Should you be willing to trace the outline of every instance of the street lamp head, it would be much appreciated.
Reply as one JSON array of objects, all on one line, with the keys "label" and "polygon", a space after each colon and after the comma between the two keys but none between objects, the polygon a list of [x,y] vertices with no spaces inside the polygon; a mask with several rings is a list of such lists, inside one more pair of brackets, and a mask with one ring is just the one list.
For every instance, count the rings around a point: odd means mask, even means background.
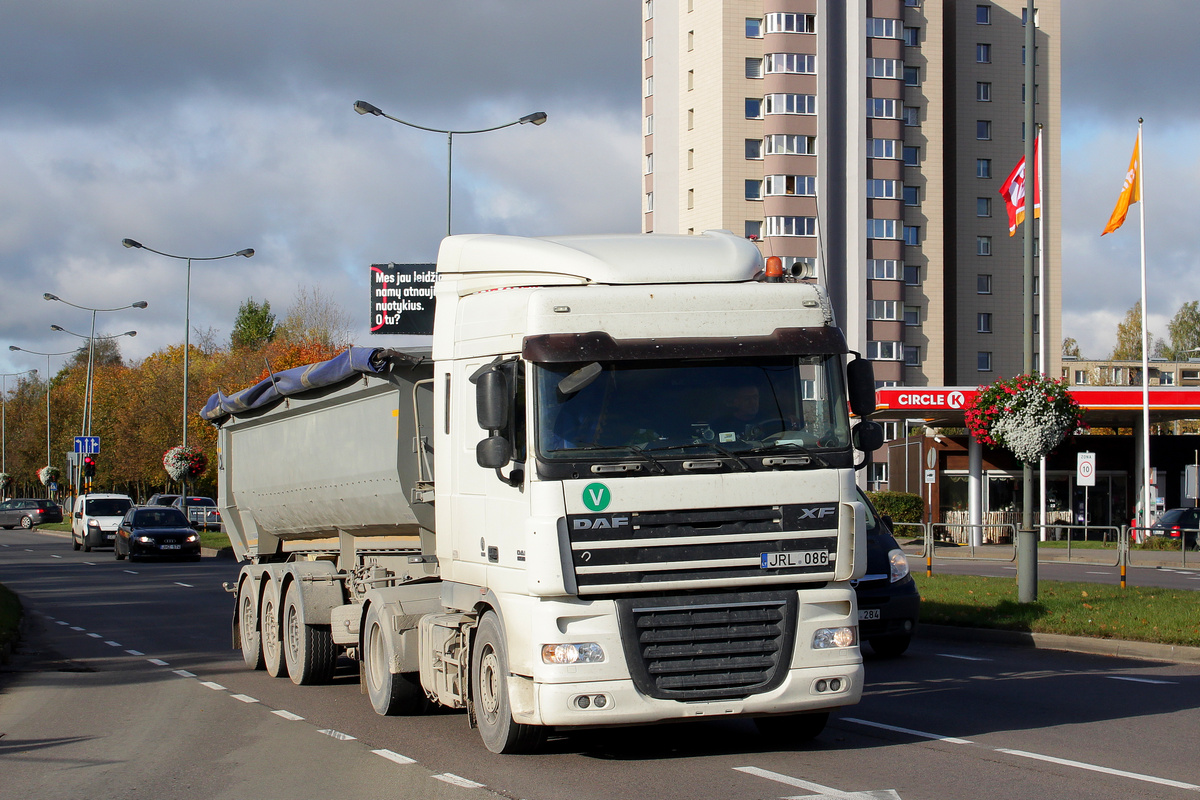
[{"label": "street lamp head", "polygon": [[248,258],[254,256],[255,252],[253,248],[247,248],[237,252],[236,255]]},{"label": "street lamp head", "polygon": [[134,240],[127,238],[122,240],[123,246],[127,248],[143,248],[142,244]]},{"label": "street lamp head", "polygon": [[126,332],[120,335],[134,337],[137,335],[137,332],[133,330]]},{"label": "street lamp head", "polygon": [[50,326],[52,330],[59,332],[66,332],[65,329],[60,326],[53,324]]},{"label": "street lamp head", "polygon": [[48,301],[59,301],[62,299],[51,293],[44,293],[43,298]]},{"label": "street lamp head", "polygon": [[132,308],[144,309],[149,305],[146,301],[138,301],[132,304]]},{"label": "street lamp head", "polygon": [[519,122],[520,124],[531,123],[535,125],[543,125],[547,120],[547,114],[544,112],[536,112],[520,118]]},{"label": "street lamp head", "polygon": [[360,100],[355,102],[353,107],[356,112],[361,115],[371,114],[377,116],[382,116],[383,112],[378,108],[369,103]]}]

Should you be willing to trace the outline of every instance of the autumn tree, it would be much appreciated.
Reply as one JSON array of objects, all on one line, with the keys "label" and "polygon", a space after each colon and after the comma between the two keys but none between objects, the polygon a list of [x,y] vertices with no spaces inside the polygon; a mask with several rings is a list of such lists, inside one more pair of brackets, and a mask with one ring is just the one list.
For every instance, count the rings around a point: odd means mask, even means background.
[{"label": "autumn tree", "polygon": [[1164,349],[1164,356],[1172,360],[1185,360],[1200,349],[1200,301],[1190,301],[1182,304],[1168,325],[1169,342]]},{"label": "autumn tree", "polygon": [[1081,351],[1077,341],[1072,337],[1066,337],[1062,343],[1062,356],[1071,357],[1078,359],[1082,359]]},{"label": "autumn tree", "polygon": [[[1117,341],[1110,357],[1112,361],[1131,360],[1140,360],[1142,356],[1142,330],[1141,303],[1139,299],[1126,313],[1124,317],[1117,327]],[[1153,342],[1153,335],[1148,333],[1147,339]]]},{"label": "autumn tree", "polygon": [[264,301],[260,304],[250,297],[240,305],[231,336],[231,343],[234,348],[257,348],[273,340],[277,333],[275,316],[271,311],[269,301]]},{"label": "autumn tree", "polygon": [[316,342],[326,347],[341,348],[347,345],[351,340],[352,321],[346,310],[327,296],[317,286],[299,286],[293,303],[279,329],[282,336],[295,342]]}]

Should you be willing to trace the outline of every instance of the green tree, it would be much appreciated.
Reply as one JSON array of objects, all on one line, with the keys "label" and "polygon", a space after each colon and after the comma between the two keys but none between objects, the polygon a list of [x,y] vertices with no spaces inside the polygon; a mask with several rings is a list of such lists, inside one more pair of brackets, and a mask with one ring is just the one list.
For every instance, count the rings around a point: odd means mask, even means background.
[{"label": "green tree", "polygon": [[1077,341],[1072,337],[1066,337],[1062,343],[1062,355],[1073,357],[1080,360],[1082,357],[1081,351]]},{"label": "green tree", "polygon": [[[1125,360],[1138,360],[1142,359],[1141,303],[1139,299],[1126,313],[1124,317],[1117,327],[1117,342],[1109,359],[1116,361]],[[1152,333],[1146,337],[1152,342],[1154,341]]]},{"label": "green tree", "polygon": [[292,342],[314,342],[328,347],[339,348],[347,346],[351,339],[352,319],[343,307],[322,293],[318,286],[300,286],[280,328],[280,336]]},{"label": "green tree", "polygon": [[273,340],[277,332],[274,315],[271,311],[269,301],[264,301],[260,304],[250,297],[240,305],[231,336],[231,343],[234,348],[257,348]]},{"label": "green tree", "polygon": [[1200,349],[1200,301],[1190,301],[1182,304],[1168,325],[1169,343],[1164,347],[1163,355],[1167,358],[1174,360],[1185,360],[1194,352]]}]

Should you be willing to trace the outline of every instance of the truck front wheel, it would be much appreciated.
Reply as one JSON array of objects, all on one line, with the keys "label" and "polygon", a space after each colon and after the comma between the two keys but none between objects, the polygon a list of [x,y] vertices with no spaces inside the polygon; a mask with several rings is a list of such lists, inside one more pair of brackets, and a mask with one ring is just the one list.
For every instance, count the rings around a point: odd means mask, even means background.
[{"label": "truck front wheel", "polygon": [[419,684],[419,674],[391,673],[387,639],[384,632],[385,622],[378,606],[372,605],[368,611],[364,627],[361,671],[369,698],[376,713],[386,716],[395,715],[413,715],[421,713],[427,708],[428,703]]},{"label": "truck front wheel", "polygon": [[265,587],[260,608],[261,636],[261,644],[265,668],[268,674],[274,677],[287,676],[287,667],[283,655],[280,637],[278,588],[273,580],[269,580]]},{"label": "truck front wheel", "polygon": [[288,674],[296,685],[309,685],[327,683],[331,678],[336,667],[337,651],[332,639],[331,628],[327,626],[305,624],[299,595],[300,591],[298,584],[292,583],[287,590],[282,610],[282,642]]},{"label": "truck front wheel", "polygon": [[515,722],[512,718],[508,694],[508,667],[503,638],[497,616],[489,610],[482,618],[477,628],[472,653],[471,671],[472,697],[475,714],[482,739],[489,750],[497,754],[528,753],[538,749],[544,734],[544,728]]},{"label": "truck front wheel", "polygon": [[263,669],[265,665],[262,647],[262,639],[258,624],[258,605],[254,582],[250,580],[242,581],[238,594],[238,621],[240,645],[244,662],[248,668],[255,670]]}]

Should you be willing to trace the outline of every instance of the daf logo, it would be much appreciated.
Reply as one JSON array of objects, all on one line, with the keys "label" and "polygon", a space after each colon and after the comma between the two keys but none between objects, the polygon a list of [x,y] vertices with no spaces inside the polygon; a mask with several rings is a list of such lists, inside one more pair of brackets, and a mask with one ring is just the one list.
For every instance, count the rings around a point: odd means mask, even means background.
[{"label": "daf logo", "polygon": [[609,518],[602,517],[594,519],[573,519],[572,526],[574,530],[592,530],[621,528],[630,527],[629,516],[613,516]]},{"label": "daf logo", "polygon": [[800,509],[800,519],[822,519],[829,515],[836,514],[836,507],[828,506],[830,507],[812,508],[804,508]]}]

